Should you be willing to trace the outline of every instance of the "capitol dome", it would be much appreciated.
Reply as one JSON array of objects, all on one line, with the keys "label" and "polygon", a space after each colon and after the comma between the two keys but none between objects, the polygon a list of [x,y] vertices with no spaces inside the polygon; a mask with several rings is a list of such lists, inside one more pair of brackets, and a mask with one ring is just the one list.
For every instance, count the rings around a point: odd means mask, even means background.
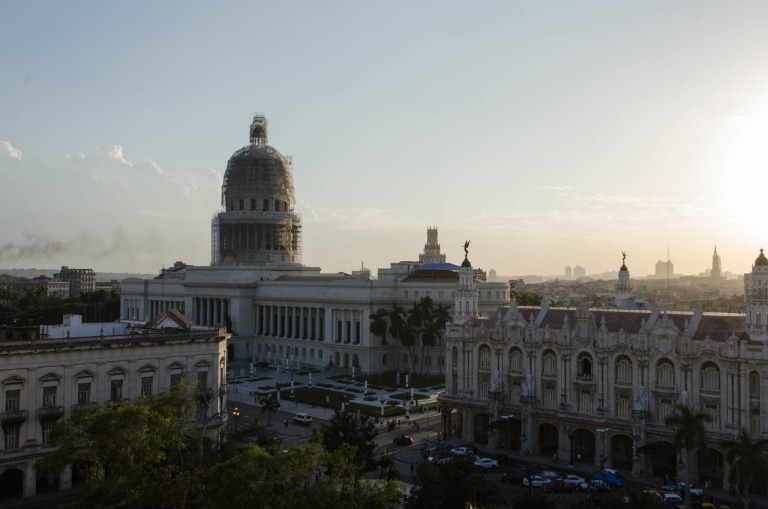
[{"label": "capitol dome", "polygon": [[754,265],[757,266],[768,266],[768,259],[765,255],[762,248],[760,250],[760,254],[756,259]]},{"label": "capitol dome", "polygon": [[212,225],[212,265],[265,265],[301,263],[300,231],[302,218],[294,212],[295,202],[291,162],[276,149],[268,145],[268,122],[264,116],[255,115],[250,128],[250,144],[236,151],[229,159],[222,186],[222,210],[214,219]]}]

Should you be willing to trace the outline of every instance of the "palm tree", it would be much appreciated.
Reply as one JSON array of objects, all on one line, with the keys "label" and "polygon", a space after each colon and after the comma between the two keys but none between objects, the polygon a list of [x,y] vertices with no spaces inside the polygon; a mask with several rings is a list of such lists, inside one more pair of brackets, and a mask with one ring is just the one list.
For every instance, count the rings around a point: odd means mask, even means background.
[{"label": "palm tree", "polygon": [[763,486],[768,482],[768,439],[761,438],[753,439],[745,429],[741,429],[738,437],[723,443],[725,458],[731,466],[728,478],[729,484],[743,486],[744,498],[744,508],[748,509],[750,501],[749,491],[750,485]]},{"label": "palm tree", "polygon": [[389,331],[396,341],[396,368],[399,373],[400,370],[400,360],[399,347],[401,343],[401,339],[406,328],[405,319],[405,312],[402,307],[393,303],[392,309],[389,310],[388,315],[390,323]]},{"label": "palm tree", "polygon": [[380,308],[375,312],[370,314],[369,317],[371,321],[369,329],[372,334],[382,337],[382,345],[387,345],[387,339],[386,339],[388,324],[387,320],[389,317],[389,311],[385,308]]},{"label": "palm tree", "polygon": [[[705,424],[711,421],[712,417],[709,413],[703,412],[695,412],[688,406],[681,402],[677,402],[674,406],[675,413],[665,419],[666,426],[675,428],[675,432],[673,438],[673,446],[679,451],[685,451],[686,461],[686,477],[690,473],[690,469],[694,452],[698,449],[705,449],[706,433]],[[685,501],[685,509],[691,509],[691,501],[690,484],[689,479],[685,479],[684,485]]]},{"label": "palm tree", "polygon": [[271,414],[277,411],[280,407],[280,401],[275,397],[274,393],[269,393],[269,394],[261,398],[260,402],[262,405],[262,413],[267,412],[268,416],[268,426],[271,426]]}]

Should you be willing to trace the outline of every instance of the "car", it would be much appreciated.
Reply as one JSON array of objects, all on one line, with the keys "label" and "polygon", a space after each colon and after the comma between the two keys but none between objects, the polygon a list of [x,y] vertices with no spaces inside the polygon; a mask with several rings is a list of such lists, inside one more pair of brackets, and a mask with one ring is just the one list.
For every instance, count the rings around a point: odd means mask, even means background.
[{"label": "car", "polygon": [[497,460],[490,458],[484,458],[476,457],[474,463],[475,466],[485,469],[492,468],[498,468],[499,464]]},{"label": "car", "polygon": [[468,443],[464,443],[466,444],[459,444],[457,447],[469,449],[472,453],[473,454],[477,455],[478,451],[478,449],[474,444]]},{"label": "car", "polygon": [[502,474],[500,481],[507,484],[517,484],[522,482],[526,474],[516,471],[507,471]]},{"label": "car", "polygon": [[293,421],[300,424],[311,424],[313,421],[313,416],[309,414],[303,413],[296,413],[293,417]]},{"label": "car", "polygon": [[582,477],[573,474],[569,474],[562,478],[565,483],[576,485],[579,491],[583,491],[588,488],[588,484],[586,480]]},{"label": "car", "polygon": [[523,477],[522,482],[523,486],[528,487],[529,485],[533,487],[540,487],[548,482],[548,480],[540,475],[534,474],[535,475],[527,476]]},{"label": "car", "polygon": [[678,494],[674,493],[664,493],[662,495],[664,503],[670,506],[676,506],[684,503],[684,500]]},{"label": "car", "polygon": [[439,455],[435,455],[431,456],[427,456],[427,462],[437,464],[444,464],[449,462],[452,458],[447,456]]},{"label": "car", "polygon": [[543,491],[550,493],[570,492],[574,492],[579,491],[579,487],[575,484],[571,483],[567,483],[562,479],[555,479],[542,485]]},{"label": "car", "polygon": [[459,455],[474,454],[473,450],[466,447],[460,446],[458,447],[454,447],[454,448],[450,450],[450,453],[455,455]]},{"label": "car", "polygon": [[551,480],[557,479],[561,477],[557,472],[550,470],[544,470],[540,472],[538,474],[546,479]]},{"label": "car", "polygon": [[408,435],[402,434],[398,436],[393,438],[393,442],[399,445],[412,445],[414,442],[413,438]]},{"label": "car", "polygon": [[607,483],[601,480],[592,479],[588,484],[587,491],[594,493],[609,491],[611,486]]},{"label": "car", "polygon": [[255,363],[255,367],[269,367],[269,365],[268,363],[264,361],[260,361]]},{"label": "car", "polygon": [[603,481],[612,486],[620,487],[624,485],[625,481],[623,475],[613,469],[609,469],[605,469],[596,471],[593,476],[593,479],[599,480]]}]

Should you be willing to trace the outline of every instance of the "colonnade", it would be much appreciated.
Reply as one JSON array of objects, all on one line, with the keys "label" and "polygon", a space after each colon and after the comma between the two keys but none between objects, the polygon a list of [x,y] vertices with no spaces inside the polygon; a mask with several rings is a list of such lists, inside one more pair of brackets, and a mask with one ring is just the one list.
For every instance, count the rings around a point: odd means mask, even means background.
[{"label": "colonnade", "polygon": [[230,299],[224,298],[194,297],[192,304],[193,308],[192,319],[196,325],[211,326],[224,325],[226,317],[230,315]]},{"label": "colonnade", "polygon": [[280,305],[260,305],[256,305],[256,332],[260,336],[283,338],[303,339],[325,341],[325,321],[326,309],[317,307],[288,306]]},{"label": "colonnade", "polygon": [[148,318],[153,318],[166,311],[172,309],[176,309],[183,313],[185,312],[184,300],[161,300],[151,299],[147,301],[149,309],[148,310]]}]

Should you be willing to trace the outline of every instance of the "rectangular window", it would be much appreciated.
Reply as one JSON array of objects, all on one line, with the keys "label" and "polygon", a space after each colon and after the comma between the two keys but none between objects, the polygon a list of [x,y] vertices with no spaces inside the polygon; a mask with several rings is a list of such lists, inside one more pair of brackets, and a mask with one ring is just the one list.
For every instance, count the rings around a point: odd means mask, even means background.
[{"label": "rectangular window", "polygon": [[123,391],[122,393],[123,386],[123,382],[124,381],[121,379],[111,381],[110,396],[110,401],[119,401],[123,399]]},{"label": "rectangular window", "polygon": [[617,394],[616,401],[616,417],[629,417],[631,414],[631,407],[630,394]]},{"label": "rectangular window", "polygon": [[14,412],[19,410],[20,406],[20,390],[16,389],[17,390],[7,390],[5,393],[6,396],[5,409],[6,412]]},{"label": "rectangular window", "polygon": [[553,408],[557,408],[557,397],[556,390],[555,386],[545,386],[542,392],[542,403],[544,407]]},{"label": "rectangular window", "polygon": [[198,379],[198,389],[201,390],[206,390],[208,387],[208,372],[206,371],[201,371],[197,373]]},{"label": "rectangular window", "polygon": [[141,378],[141,394],[145,396],[152,396],[153,380],[153,376],[146,376]]},{"label": "rectangular window", "polygon": [[20,424],[15,423],[13,424],[7,424],[3,426],[4,436],[4,441],[5,449],[9,450],[18,448],[19,440],[19,436]]},{"label": "rectangular window", "polygon": [[52,419],[46,419],[41,422],[42,434],[42,444],[49,444],[49,439],[50,433],[56,421]]},{"label": "rectangular window", "polygon": [[170,375],[170,381],[171,387],[178,385],[182,382],[182,373],[174,373]]},{"label": "rectangular window", "polygon": [[56,402],[57,386],[53,386],[49,387],[43,387],[43,407],[47,408],[56,407]]},{"label": "rectangular window", "polygon": [[579,410],[584,413],[592,413],[593,409],[593,399],[591,391],[581,391],[579,394]]},{"label": "rectangular window", "polygon": [[79,404],[84,404],[90,402],[90,398],[91,384],[89,383],[78,383],[77,402]]}]

